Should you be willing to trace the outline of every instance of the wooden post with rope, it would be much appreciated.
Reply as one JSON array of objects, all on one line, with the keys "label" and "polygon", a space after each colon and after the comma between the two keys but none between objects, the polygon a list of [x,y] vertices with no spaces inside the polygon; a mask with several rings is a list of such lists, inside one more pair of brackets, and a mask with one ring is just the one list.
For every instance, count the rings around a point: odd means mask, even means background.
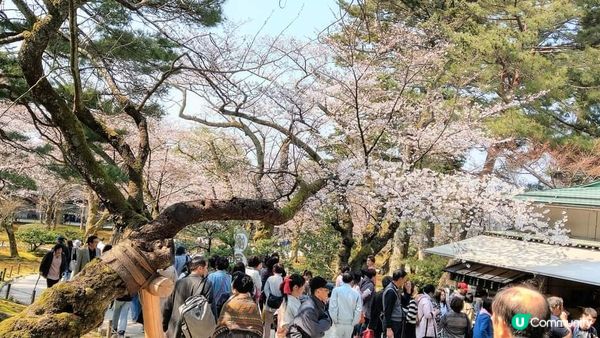
[{"label": "wooden post with rope", "polygon": [[160,338],[164,337],[164,333],[162,329],[162,315],[160,309],[160,298],[169,296],[174,288],[174,280],[164,275],[158,274],[150,265],[142,254],[132,246],[125,243],[129,240],[125,240],[120,244],[126,244],[110,251],[104,256],[100,258],[118,273],[125,283],[130,294],[138,292],[140,299],[144,321],[144,327],[145,337],[150,338]]}]

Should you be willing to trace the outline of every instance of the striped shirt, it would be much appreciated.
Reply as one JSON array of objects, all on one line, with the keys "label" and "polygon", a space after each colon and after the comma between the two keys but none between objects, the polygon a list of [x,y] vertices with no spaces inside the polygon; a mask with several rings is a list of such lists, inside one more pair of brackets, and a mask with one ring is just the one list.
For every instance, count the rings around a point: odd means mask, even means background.
[{"label": "striped shirt", "polygon": [[416,301],[413,299],[411,299],[407,308],[405,309],[406,317],[407,322],[411,324],[416,324],[416,320],[417,316],[418,308]]}]

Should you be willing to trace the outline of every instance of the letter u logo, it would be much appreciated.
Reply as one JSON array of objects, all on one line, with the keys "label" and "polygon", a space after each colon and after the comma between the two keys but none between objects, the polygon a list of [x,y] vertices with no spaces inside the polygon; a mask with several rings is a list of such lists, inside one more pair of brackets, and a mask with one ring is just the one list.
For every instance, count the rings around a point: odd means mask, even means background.
[{"label": "letter u logo", "polygon": [[517,330],[521,331],[526,329],[529,325],[529,320],[531,316],[530,314],[516,314],[512,319],[512,326]]}]

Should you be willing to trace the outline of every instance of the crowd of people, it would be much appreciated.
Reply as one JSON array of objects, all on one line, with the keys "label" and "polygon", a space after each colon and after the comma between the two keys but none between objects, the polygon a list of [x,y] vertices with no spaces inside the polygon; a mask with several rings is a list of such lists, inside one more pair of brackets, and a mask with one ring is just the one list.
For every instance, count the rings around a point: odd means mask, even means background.
[{"label": "crowd of people", "polygon": [[[315,276],[309,271],[288,274],[277,252],[262,259],[256,256],[249,258],[247,265],[239,261],[232,265],[227,257],[214,256],[207,259],[202,256],[190,257],[182,246],[175,253],[174,264],[170,268],[176,281],[173,293],[162,302],[163,330],[167,337],[209,337],[270,338],[273,331],[276,337],[306,338],[311,337],[364,338],[509,338],[513,337],[552,338],[598,338],[597,330],[594,326],[598,312],[592,308],[583,308],[579,318],[568,318],[561,297],[546,298],[533,288],[522,285],[502,289],[493,297],[481,291],[475,300],[466,283],[458,283],[455,290],[427,285],[415,285],[403,269],[395,270],[391,276],[382,276],[380,285],[376,279],[375,257],[369,256],[364,267],[355,272],[345,265],[332,283],[320,276]],[[43,257],[39,273],[46,278],[48,287],[53,287],[61,278],[69,279],[83,269],[86,264],[110,250],[110,244],[98,249],[99,239],[95,236],[90,236],[83,247],[78,241],[70,242],[60,236],[51,251]],[[113,330],[116,337],[124,337],[129,310],[141,321],[139,301],[135,295],[118,298],[113,303]],[[530,325],[520,330],[515,327],[514,318],[521,313],[550,323],[545,325]]]},{"label": "crowd of people", "polygon": [[[504,288],[493,298],[484,293],[474,299],[466,283],[458,283],[455,291],[448,288],[437,289],[432,285],[417,286],[410,281],[407,273],[401,269],[394,271],[391,276],[382,276],[380,288],[376,281],[375,257],[370,256],[361,271],[354,271],[344,266],[332,284],[320,276],[313,277],[311,272],[287,274],[276,253],[263,259],[251,256],[247,266],[239,262],[230,268],[228,259],[214,256],[208,260],[201,257],[175,259],[175,267],[182,271],[172,296],[163,310],[163,327],[167,337],[181,337],[181,314],[174,310],[187,298],[199,291],[210,305],[215,326],[212,334],[205,332],[190,332],[192,337],[270,337],[273,331],[278,338],[334,337],[339,338],[361,337],[414,338],[483,338],[502,337],[598,338],[594,325],[597,313],[593,308],[584,308],[579,320],[568,322],[559,297],[546,298],[534,289],[523,285]],[[531,325],[520,331],[513,326],[513,316],[526,313],[553,323],[544,327]],[[183,267],[176,262],[189,262],[189,272]]]}]

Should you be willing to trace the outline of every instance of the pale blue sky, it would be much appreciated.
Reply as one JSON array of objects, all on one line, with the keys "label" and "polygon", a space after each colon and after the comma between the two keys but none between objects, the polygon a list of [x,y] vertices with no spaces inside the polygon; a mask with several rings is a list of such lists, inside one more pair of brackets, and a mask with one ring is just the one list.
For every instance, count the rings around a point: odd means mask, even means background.
[{"label": "pale blue sky", "polygon": [[224,8],[224,14],[227,20],[234,23],[246,22],[241,28],[244,34],[253,35],[257,33],[266,21],[267,22],[260,35],[277,35],[289,25],[284,34],[289,36],[293,36],[299,38],[314,38],[318,32],[325,28],[334,21],[339,12],[336,0],[226,0]]}]

